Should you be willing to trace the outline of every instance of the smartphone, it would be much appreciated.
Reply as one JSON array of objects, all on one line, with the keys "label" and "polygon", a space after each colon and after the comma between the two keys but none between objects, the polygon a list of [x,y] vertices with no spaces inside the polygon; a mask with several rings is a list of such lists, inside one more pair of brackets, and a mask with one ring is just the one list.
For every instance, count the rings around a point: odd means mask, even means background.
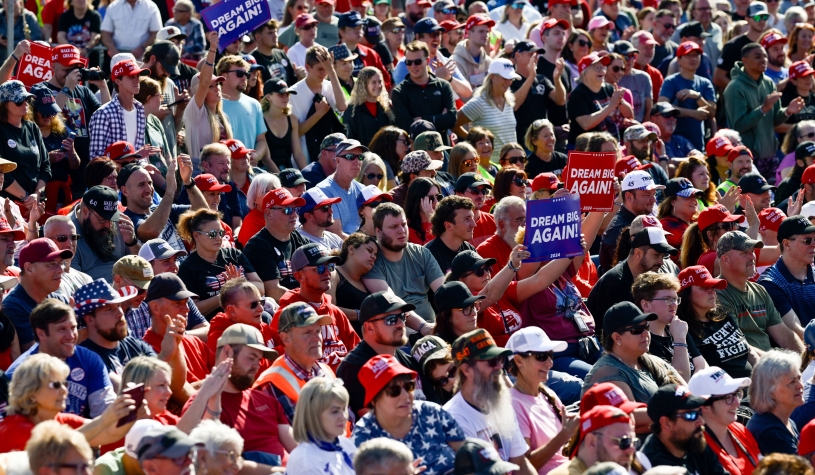
[{"label": "smartphone", "polygon": [[167,105],[167,107],[172,107],[178,105],[182,103],[185,103],[189,101],[188,99],[179,99],[177,101]]},{"label": "smartphone", "polygon": [[136,402],[135,407],[130,413],[120,419],[117,424],[117,428],[136,420],[138,412],[142,405],[145,392],[144,383],[132,386],[122,392],[127,395]]}]

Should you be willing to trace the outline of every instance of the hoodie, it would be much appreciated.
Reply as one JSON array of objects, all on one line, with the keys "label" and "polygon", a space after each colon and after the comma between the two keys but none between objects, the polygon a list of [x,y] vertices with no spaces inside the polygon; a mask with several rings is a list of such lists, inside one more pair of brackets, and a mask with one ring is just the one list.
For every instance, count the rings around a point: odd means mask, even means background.
[{"label": "hoodie", "polygon": [[459,71],[468,81],[474,89],[479,86],[481,86],[486,78],[488,69],[492,61],[486,49],[482,47],[478,62],[475,61],[473,57],[469,52],[467,48],[469,40],[463,40],[456,45],[452,58],[457,65]]},{"label": "hoodie", "polygon": [[767,96],[776,91],[775,85],[771,79],[764,75],[756,82],[745,73],[742,62],[737,61],[731,71],[731,80],[724,92],[725,104],[727,121],[730,127],[741,134],[743,144],[751,150],[755,159],[774,157],[777,149],[777,140],[774,131],[774,127],[783,123],[788,119],[785,113],[786,108],[781,107],[780,101],[775,103],[771,112],[766,114],[760,110]]}]

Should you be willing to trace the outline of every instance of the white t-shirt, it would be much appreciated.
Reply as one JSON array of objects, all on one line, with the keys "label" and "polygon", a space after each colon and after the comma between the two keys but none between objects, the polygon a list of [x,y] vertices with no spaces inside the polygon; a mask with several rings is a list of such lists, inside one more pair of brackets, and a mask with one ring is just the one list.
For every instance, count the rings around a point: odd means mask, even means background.
[{"label": "white t-shirt", "polygon": [[[308,113],[312,105],[315,94],[310,89],[306,83],[306,78],[297,82],[292,88],[297,94],[290,95],[290,103],[292,107],[293,113],[301,124],[307,119]],[[325,97],[332,109],[336,109],[336,101],[333,89],[330,81],[324,79],[320,94]],[[311,161],[306,144],[305,135],[301,136],[301,148],[306,158],[307,163]]]},{"label": "white t-shirt", "polygon": [[[289,455],[286,474],[311,475],[354,475],[355,471],[346,462],[342,452],[338,451],[327,451],[321,449],[311,442],[301,442]],[[352,461],[357,449],[349,438],[339,437],[339,443],[342,450]]]},{"label": "white t-shirt", "polygon": [[132,144],[136,144],[137,128],[137,110],[134,106],[131,111],[127,111],[126,109],[122,108],[124,121],[126,126],[127,139],[128,143]]},{"label": "white t-shirt", "polygon": [[117,49],[128,52],[137,48],[147,40],[152,32],[158,32],[162,27],[160,11],[154,2],[149,0],[136,0],[135,5],[131,5],[127,0],[116,0],[109,5],[101,25],[101,31],[112,33],[114,42]]},{"label": "white t-shirt", "polygon": [[453,416],[467,437],[478,438],[494,444],[495,448],[503,460],[507,461],[511,458],[523,456],[529,448],[520,431],[517,419],[513,425],[513,430],[510,438],[498,434],[496,429],[492,426],[486,415],[477,410],[467,402],[466,403],[460,391],[442,407]]},{"label": "white t-shirt", "polygon": [[287,50],[287,55],[292,63],[299,67],[305,67],[305,60],[307,48],[302,43],[298,41]]}]

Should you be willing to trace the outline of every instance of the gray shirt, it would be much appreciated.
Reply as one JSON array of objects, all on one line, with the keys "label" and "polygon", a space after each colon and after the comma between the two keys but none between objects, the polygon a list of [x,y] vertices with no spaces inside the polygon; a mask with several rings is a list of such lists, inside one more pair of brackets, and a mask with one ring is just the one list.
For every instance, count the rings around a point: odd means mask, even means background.
[{"label": "gray shirt", "polygon": [[[590,387],[597,383],[618,381],[627,384],[630,388],[636,402],[647,403],[659,387],[653,375],[649,371],[633,369],[611,354],[604,353],[585,377],[581,395]],[[678,378],[678,373],[667,363],[657,357],[645,353],[642,358],[648,358],[654,365],[663,367],[666,372]],[[608,366],[614,367],[616,372],[594,380],[591,379],[598,370]]]},{"label": "gray shirt", "polygon": [[652,90],[652,82],[650,76],[645,72],[634,69],[630,75],[625,75],[619,80],[619,85],[630,90],[633,96],[634,103],[633,106],[635,118],[638,122],[643,122],[646,102],[649,99],[653,99]]},{"label": "gray shirt", "polygon": [[62,275],[59,291],[68,296],[73,296],[77,289],[86,284],[93,282],[93,280],[88,274],[72,268],[68,268]]},{"label": "gray shirt", "polygon": [[129,250],[125,244],[124,239],[118,229],[114,227],[114,238],[115,248],[113,260],[107,261],[103,261],[88,244],[82,234],[82,227],[77,215],[77,213],[80,207],[78,206],[71,212],[70,216],[80,238],[77,242],[77,248],[71,263],[71,268],[84,272],[91,277],[92,280],[105,279],[108,283],[112,284],[112,269],[115,262],[123,256],[130,254]]}]

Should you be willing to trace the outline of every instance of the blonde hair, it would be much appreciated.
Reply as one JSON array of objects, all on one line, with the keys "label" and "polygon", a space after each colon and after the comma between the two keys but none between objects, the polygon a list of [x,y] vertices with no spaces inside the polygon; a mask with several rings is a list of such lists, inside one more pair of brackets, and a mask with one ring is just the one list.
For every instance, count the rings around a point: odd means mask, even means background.
[{"label": "blonde hair", "polygon": [[478,153],[474,147],[470,143],[463,141],[458,143],[450,150],[447,171],[457,179],[461,174],[460,168],[468,153],[472,153],[474,161],[478,162]]},{"label": "blonde hair", "polygon": [[89,463],[93,464],[93,452],[86,438],[79,432],[56,421],[45,421],[35,426],[25,448],[28,455],[31,473],[38,474],[41,468],[55,465],[65,461],[66,456],[73,450],[77,452]]},{"label": "blonde hair", "polygon": [[547,119],[539,119],[531,123],[528,127],[524,137],[524,143],[527,149],[534,153],[536,150],[536,146],[534,145],[534,141],[542,129],[549,128],[554,135],[554,125]]},{"label": "blonde hair", "polygon": [[[474,91],[474,97],[483,96],[487,103],[495,107],[497,107],[492,98],[491,93],[494,74],[489,74],[485,79],[482,86]],[[505,106],[514,107],[515,103],[515,97],[508,89],[504,95],[506,102]]]},{"label": "blonde hair", "polygon": [[[373,78],[378,76],[381,82],[383,80],[382,73],[377,69],[370,66],[366,66],[360,72],[351,92],[350,106],[360,106],[365,104],[368,93],[367,89],[368,85]],[[395,121],[395,117],[391,108],[388,93],[383,82],[383,86],[379,95],[375,100],[384,110],[391,121]],[[352,114],[356,111],[352,110]]]},{"label": "blonde hair", "polygon": [[315,439],[333,443],[333,438],[328,436],[321,422],[321,416],[324,411],[329,408],[332,402],[339,402],[344,406],[346,411],[349,403],[349,394],[343,385],[342,380],[323,377],[316,377],[303,386],[296,407],[292,423],[293,437],[299,443],[307,442],[310,436]]},{"label": "blonde hair", "polygon": [[383,177],[377,185],[380,190],[384,192],[388,191],[387,182],[388,181],[387,174],[387,167],[380,156],[371,152],[365,152],[359,175],[355,179],[361,183],[365,174],[365,171],[369,165],[374,164],[382,171]]},{"label": "blonde hair", "polygon": [[120,396],[123,389],[128,388],[128,383],[132,383],[136,385],[143,383],[146,387],[150,385],[153,378],[158,371],[164,371],[167,375],[169,380],[172,376],[172,369],[169,364],[154,357],[143,356],[139,356],[130,360],[124,368],[121,374],[121,383],[119,389]]},{"label": "blonde hair", "polygon": [[[220,133],[221,125],[223,125],[227,139],[230,139],[234,138],[233,133],[229,119],[223,110],[223,100],[218,100],[213,109],[207,106],[205,101],[204,107],[207,114],[207,120],[210,124],[211,138],[211,142],[218,142],[221,134]],[[201,85],[196,85],[196,87],[189,90],[190,95],[194,96],[197,89]],[[221,60],[229,58],[230,57],[225,57]],[[220,67],[221,62],[217,63]]]},{"label": "blonde hair", "polygon": [[[262,112],[268,112],[271,108],[272,104],[269,98],[273,94],[264,94],[260,101]],[[293,108],[290,102],[283,110],[284,115],[289,116],[291,115]]]},{"label": "blonde hair", "polygon": [[36,416],[38,404],[33,398],[34,394],[52,381],[55,375],[61,381],[67,380],[70,370],[69,366],[58,358],[42,353],[38,353],[28,357],[14,372],[9,390],[9,400],[8,413],[29,416]]}]

